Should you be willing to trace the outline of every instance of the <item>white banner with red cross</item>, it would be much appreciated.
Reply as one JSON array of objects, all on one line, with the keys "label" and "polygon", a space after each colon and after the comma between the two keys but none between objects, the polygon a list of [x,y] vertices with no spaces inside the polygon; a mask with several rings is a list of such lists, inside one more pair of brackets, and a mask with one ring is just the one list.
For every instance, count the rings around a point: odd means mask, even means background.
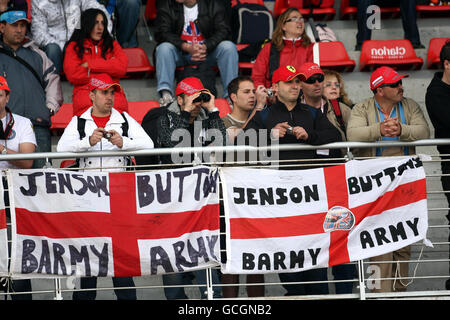
[{"label": "white banner with red cross", "polygon": [[8,250],[7,227],[7,223],[5,206],[4,195],[3,197],[4,191],[3,185],[4,184],[0,183],[0,276],[4,276],[8,275]]},{"label": "white banner with red cross", "polygon": [[226,231],[226,243],[227,263],[222,267],[224,273],[273,273],[302,271],[314,268],[331,266],[364,259],[396,250],[426,238],[428,223],[425,174],[420,157],[396,157],[360,161],[352,160],[343,165],[307,170],[280,170],[233,168],[220,169],[220,177],[223,184]]},{"label": "white banner with red cross", "polygon": [[79,172],[49,169],[45,170],[9,170],[8,177],[12,184],[12,258],[10,270],[13,277],[96,276],[140,276],[197,270],[218,265],[220,257],[219,240],[219,223],[218,172],[207,167],[198,167],[148,172],[122,172],[118,173],[94,172]]}]

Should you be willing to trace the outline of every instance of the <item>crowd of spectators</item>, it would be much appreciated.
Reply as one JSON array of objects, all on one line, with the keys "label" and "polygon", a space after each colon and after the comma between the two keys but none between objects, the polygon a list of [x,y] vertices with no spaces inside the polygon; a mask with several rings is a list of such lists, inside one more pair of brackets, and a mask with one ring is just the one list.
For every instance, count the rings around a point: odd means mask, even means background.
[{"label": "crowd of spectators", "polygon": [[[0,153],[33,152],[51,152],[50,119],[63,103],[61,84],[63,74],[73,86],[73,115],[86,119],[86,137],[79,139],[74,116],[58,143],[58,151],[95,151],[105,137],[108,148],[132,150],[158,147],[175,148],[179,142],[172,139],[174,130],[183,129],[193,133],[194,121],[202,121],[202,127],[216,129],[221,133],[223,142],[236,143],[236,137],[250,129],[271,131],[267,143],[276,138],[280,144],[295,143],[318,145],[342,141],[412,141],[430,137],[430,130],[421,107],[413,100],[403,96],[403,75],[388,67],[381,67],[371,74],[369,86],[374,95],[362,101],[354,102],[349,99],[342,76],[337,71],[325,70],[313,62],[313,45],[306,32],[305,19],[297,8],[289,8],[278,17],[272,38],[261,50],[255,61],[251,76],[238,76],[238,54],[235,44],[229,40],[231,33],[227,12],[228,1],[176,0],[156,0],[155,38],[157,42],[155,53],[157,89],[161,106],[167,108],[156,124],[158,135],[154,142],[147,134],[150,129],[140,125],[127,114],[128,102],[120,81],[126,74],[128,59],[122,48],[137,47],[137,26],[142,3],[138,0],[64,0],[32,0],[30,9],[25,0],[0,0],[0,114],[1,118],[15,117],[18,121],[14,125],[34,130],[34,137],[25,130],[21,141],[7,146],[8,136],[0,136]],[[448,138],[448,122],[442,121],[444,112],[436,111],[450,94],[450,43],[446,43],[441,51],[442,72],[436,73],[427,92],[426,106],[437,137]],[[175,86],[175,72],[177,67],[202,64],[218,67],[225,97],[229,101],[232,112],[220,119],[214,96],[196,76],[183,79]],[[327,283],[299,285],[290,283],[300,281],[327,281],[328,271],[324,268],[294,273],[280,273],[279,277],[288,295],[329,293]],[[279,159],[287,161],[284,170],[299,169],[293,165],[299,159],[310,160],[343,158],[342,150],[324,150],[282,151]],[[356,271],[354,265],[333,266],[332,273],[336,280],[350,280],[336,284],[336,293],[351,293]],[[370,157],[415,154],[414,148],[385,147],[354,151],[357,155]],[[184,285],[196,277],[199,284],[205,284],[204,273],[199,272],[167,275],[162,278],[165,285]],[[415,48],[422,48],[415,19],[405,24],[408,8],[402,0],[405,34]],[[403,262],[399,271],[394,263],[379,263],[383,278],[408,275],[408,264]],[[247,281],[254,285],[247,288],[248,296],[264,296],[264,275],[247,276]],[[380,257],[374,257],[372,261],[408,261],[411,249],[407,247]],[[5,161],[10,168],[43,168],[46,164],[42,158],[33,162]],[[212,282],[232,285],[239,283],[239,276],[214,273]],[[357,51],[364,40],[370,39],[370,32],[360,27],[362,15],[358,15]],[[403,291],[407,286],[400,281],[394,286],[386,280],[378,292]],[[187,297],[182,288],[165,288],[167,299],[182,299]],[[237,287],[230,286],[214,292],[215,297],[237,297]],[[118,299],[137,299],[135,290],[117,290]],[[134,282],[129,278],[114,278],[114,286],[134,287]],[[119,126],[123,121],[120,113],[127,115],[125,121],[131,124],[129,138]],[[83,288],[95,288],[96,278],[86,278],[82,284]],[[125,163],[126,159],[111,159],[113,167]],[[360,1],[359,11],[365,9],[373,1]],[[95,299],[95,291],[88,297],[74,295],[74,299]],[[16,291],[30,291],[30,285],[28,281],[23,288]],[[202,145],[207,146],[213,141],[206,136]],[[174,164],[172,159],[162,159],[164,165]],[[448,179],[442,178],[443,187],[450,185]],[[85,159],[83,166],[88,168],[92,164]],[[443,163],[442,172],[450,171]],[[31,8],[31,17],[26,16]]]}]

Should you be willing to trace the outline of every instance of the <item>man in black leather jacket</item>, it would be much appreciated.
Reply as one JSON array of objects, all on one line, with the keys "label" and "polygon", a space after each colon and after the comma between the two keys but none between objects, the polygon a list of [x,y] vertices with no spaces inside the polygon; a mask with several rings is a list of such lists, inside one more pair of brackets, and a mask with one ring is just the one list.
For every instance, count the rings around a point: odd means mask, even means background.
[{"label": "man in black leather jacket", "polygon": [[[219,69],[223,88],[227,87],[228,83],[238,75],[238,56],[236,45],[229,40],[231,36],[231,29],[225,8],[220,0],[157,0],[156,4],[157,16],[155,23],[155,38],[158,44],[155,54],[156,66],[157,90],[161,96],[160,104],[166,105],[173,101],[175,73],[176,67],[205,63],[212,66],[217,65]],[[226,89],[223,97],[227,96]]]}]

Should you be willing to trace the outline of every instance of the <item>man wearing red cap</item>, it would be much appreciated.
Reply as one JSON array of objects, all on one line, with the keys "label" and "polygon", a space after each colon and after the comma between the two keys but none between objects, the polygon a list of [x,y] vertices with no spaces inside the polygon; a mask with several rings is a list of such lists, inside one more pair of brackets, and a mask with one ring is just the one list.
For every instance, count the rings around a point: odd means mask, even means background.
[{"label": "man wearing red cap", "polygon": [[[278,139],[279,144],[305,144],[318,145],[341,141],[341,136],[338,130],[334,127],[323,113],[317,113],[315,118],[311,107],[299,101],[301,82],[299,78],[302,74],[291,65],[278,67],[274,72],[272,78],[273,88],[275,92],[276,100],[275,104],[258,111],[248,124],[245,130],[269,130],[268,141],[260,141],[260,145],[264,143],[270,144],[272,139]],[[313,164],[316,157],[315,150],[296,150],[292,151],[280,151],[279,160],[288,160],[288,162],[283,161],[281,169],[305,169],[305,164]],[[327,268],[319,268],[300,272],[279,274],[281,282],[286,283],[290,282],[327,281]],[[286,295],[328,294],[328,285],[324,283],[315,283],[311,284],[284,284],[283,286],[287,291]],[[297,167],[299,159],[305,159]]]},{"label": "man wearing red cap", "polygon": [[[364,142],[381,141],[412,141],[429,138],[430,133],[429,128],[421,108],[414,100],[404,97],[404,91],[402,83],[402,79],[409,76],[399,74],[392,68],[384,66],[375,70],[370,77],[370,88],[373,92],[374,96],[355,105],[352,110],[347,129],[347,137],[349,141],[360,141]],[[366,157],[383,156],[396,156],[411,155],[415,153],[415,147],[385,147],[381,148],[366,148],[355,150],[355,154]],[[376,264],[380,269],[380,278],[396,278],[396,273],[403,277],[408,277],[408,263],[382,263]],[[408,261],[410,256],[410,246],[378,257],[371,258],[372,261]],[[373,292],[389,292],[393,290],[393,280],[381,280],[379,286],[375,288]],[[405,291],[407,285],[405,280],[396,280],[394,291]]]},{"label": "man wearing red cap", "polygon": [[[157,137],[155,143],[158,148],[195,147],[209,146],[212,142],[216,145],[225,145],[226,139],[226,128],[219,115],[219,111],[215,104],[215,98],[203,85],[199,78],[193,77],[188,77],[178,83],[176,90],[176,99],[169,105],[160,110],[153,122],[145,119],[157,109],[152,110],[144,117],[143,126],[146,132],[152,132],[152,127],[156,126]],[[194,276],[199,284],[206,284],[206,275],[204,270],[163,275],[163,282],[165,286],[178,286],[173,288],[165,287],[164,291],[167,299],[187,299],[183,286],[191,284]],[[160,156],[157,162],[165,164],[179,164],[192,165],[194,158],[191,152],[181,157],[177,154]],[[220,283],[219,277],[215,269],[212,273],[212,280],[215,285]],[[214,286],[214,297],[222,297],[220,286]],[[150,163],[147,159],[141,158],[137,164],[144,165]],[[200,287],[201,296],[205,299],[205,287]]]},{"label": "man wearing red cap", "polygon": [[[113,82],[109,74],[100,74],[91,78],[89,85],[90,96],[93,105],[79,117],[75,115],[66,128],[57,145],[57,152],[80,152],[110,150],[131,150],[150,149],[154,147],[153,142],[136,120],[135,120],[125,112],[122,114],[113,108],[115,90],[122,90],[119,84]],[[118,171],[124,171],[127,164],[127,158],[123,156],[116,156],[112,157],[94,157],[80,158],[79,163],[80,168],[93,168],[97,170]],[[136,300],[136,292],[133,288],[125,290],[115,290],[118,300]],[[135,287],[132,277],[113,277],[114,287]],[[84,299],[95,299],[97,291],[75,291],[73,300]],[[93,277],[81,278],[81,288],[95,288],[97,279]],[[84,122],[84,130],[80,130],[78,125],[80,121]],[[101,169],[106,166],[109,169]],[[112,169],[109,167],[117,167]]]},{"label": "man wearing red cap", "polygon": [[[36,145],[36,140],[32,124],[29,119],[13,113],[6,107],[10,98],[10,89],[5,78],[0,75],[0,117],[1,121],[0,134],[0,153],[3,155],[21,153],[31,153],[35,151]],[[10,160],[8,161],[0,161],[0,169],[30,169],[33,164],[33,160]],[[27,279],[25,280],[13,280],[11,284],[13,292],[31,292],[31,281]],[[4,197],[6,207],[6,211],[8,230],[10,227],[9,197],[6,178],[3,182],[5,192]],[[17,294],[10,297],[14,300],[31,300],[32,294]],[[6,292],[8,290],[4,288]]]}]

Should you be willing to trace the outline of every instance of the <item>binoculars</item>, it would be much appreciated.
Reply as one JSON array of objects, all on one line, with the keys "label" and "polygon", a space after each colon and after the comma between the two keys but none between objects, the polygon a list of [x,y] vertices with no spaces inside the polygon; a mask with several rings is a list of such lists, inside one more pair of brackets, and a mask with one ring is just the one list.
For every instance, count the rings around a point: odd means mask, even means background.
[{"label": "binoculars", "polygon": [[194,98],[193,103],[202,102],[206,102],[210,101],[211,97],[208,93],[204,92],[201,92],[199,96],[195,99]]}]

